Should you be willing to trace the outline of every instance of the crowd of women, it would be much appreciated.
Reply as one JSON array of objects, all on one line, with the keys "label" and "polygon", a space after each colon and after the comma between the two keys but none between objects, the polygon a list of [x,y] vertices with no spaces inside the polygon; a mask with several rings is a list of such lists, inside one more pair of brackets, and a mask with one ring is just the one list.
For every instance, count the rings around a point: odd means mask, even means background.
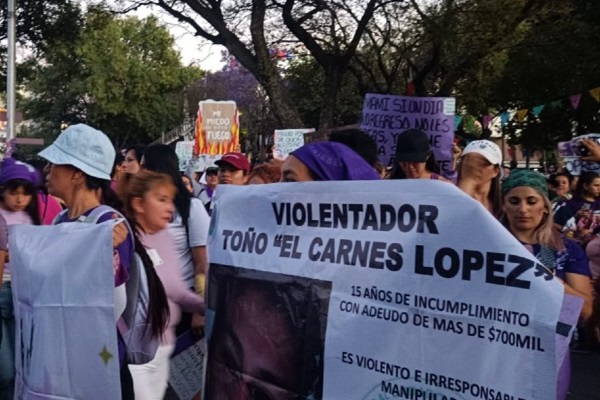
[{"label": "crowd of women", "polygon": [[[417,130],[406,131],[397,138],[393,168],[388,171],[379,163],[375,143],[361,131],[351,130],[334,132],[328,141],[310,143],[294,151],[282,162],[273,161],[252,166],[242,153],[228,153],[200,176],[190,171],[182,175],[175,151],[167,145],[133,146],[118,154],[105,134],[81,123],[64,130],[53,144],[39,154],[45,163],[43,169],[7,157],[0,166],[0,271],[2,278],[0,309],[2,318],[0,372],[0,398],[10,398],[14,376],[15,328],[12,307],[10,253],[19,250],[7,248],[7,225],[75,223],[84,219],[102,205],[110,207],[97,219],[97,223],[125,217],[113,230],[115,305],[116,317],[124,310],[124,300],[117,295],[127,280],[134,254],[139,257],[147,274],[150,297],[148,312],[152,335],[161,341],[153,361],[140,365],[127,365],[125,344],[118,330],[122,399],[162,399],[168,387],[169,363],[177,335],[189,330],[201,333],[204,325],[204,300],[208,264],[206,247],[213,195],[222,184],[264,184],[280,182],[399,179],[429,179],[455,185],[501,221],[503,225],[563,283],[565,292],[582,298],[585,302],[579,318],[585,340],[597,341],[600,322],[600,300],[594,298],[593,280],[600,272],[600,178],[596,173],[583,173],[575,184],[567,174],[558,174],[549,179],[532,170],[503,171],[501,150],[491,141],[477,139],[462,149],[455,145],[453,149],[455,176],[443,176],[437,165],[426,134]],[[569,379],[562,379],[558,384],[560,398],[565,398]]]}]

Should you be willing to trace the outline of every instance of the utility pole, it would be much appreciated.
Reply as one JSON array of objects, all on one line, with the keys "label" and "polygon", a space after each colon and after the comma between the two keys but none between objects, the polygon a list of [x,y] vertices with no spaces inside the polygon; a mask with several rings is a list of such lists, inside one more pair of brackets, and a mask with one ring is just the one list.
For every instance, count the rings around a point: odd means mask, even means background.
[{"label": "utility pole", "polygon": [[16,104],[15,85],[16,87],[16,68],[15,64],[16,60],[16,0],[8,0],[8,9],[7,18],[8,32],[7,73],[7,135],[6,140],[7,146],[11,145],[12,141],[16,136],[15,126]]}]

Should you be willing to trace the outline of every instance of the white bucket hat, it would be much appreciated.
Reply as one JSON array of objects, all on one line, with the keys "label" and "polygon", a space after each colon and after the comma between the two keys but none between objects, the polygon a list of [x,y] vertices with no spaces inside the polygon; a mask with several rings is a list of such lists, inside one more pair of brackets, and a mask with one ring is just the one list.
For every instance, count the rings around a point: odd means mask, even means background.
[{"label": "white bucket hat", "polygon": [[44,158],[53,164],[60,165],[71,165],[81,170],[87,175],[100,179],[107,180],[111,180],[111,174],[116,154],[113,146],[109,138],[102,132],[84,124],[78,124],[69,127],[63,131],[51,145],[38,154],[40,157]]},{"label": "white bucket hat", "polygon": [[469,143],[465,148],[461,156],[471,153],[476,153],[481,155],[487,159],[491,164],[496,165],[500,165],[502,162],[502,152],[500,148],[494,143],[488,140],[477,140]]}]

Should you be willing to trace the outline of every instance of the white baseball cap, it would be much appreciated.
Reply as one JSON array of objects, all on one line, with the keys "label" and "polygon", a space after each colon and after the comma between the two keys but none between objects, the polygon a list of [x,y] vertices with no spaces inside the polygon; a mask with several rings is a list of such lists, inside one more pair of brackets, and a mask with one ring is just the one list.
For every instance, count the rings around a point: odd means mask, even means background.
[{"label": "white baseball cap", "polygon": [[501,150],[498,145],[488,140],[478,140],[470,142],[463,151],[462,156],[471,153],[476,153],[481,155],[487,159],[491,164],[496,165],[500,165],[502,162],[502,154]]},{"label": "white baseball cap", "polygon": [[51,145],[38,154],[40,157],[44,158],[53,164],[60,165],[71,165],[83,171],[86,175],[105,180],[111,180],[111,174],[116,154],[115,150],[109,138],[102,132],[84,124],[78,124],[69,127],[63,131]]}]

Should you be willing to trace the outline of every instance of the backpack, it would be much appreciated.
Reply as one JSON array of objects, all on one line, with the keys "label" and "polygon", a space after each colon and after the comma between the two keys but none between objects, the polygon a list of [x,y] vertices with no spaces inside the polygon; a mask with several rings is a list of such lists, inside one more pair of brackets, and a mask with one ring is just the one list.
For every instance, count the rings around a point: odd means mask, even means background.
[{"label": "backpack", "polygon": [[[136,365],[145,364],[153,360],[160,343],[159,338],[152,338],[148,321],[149,290],[146,271],[139,255],[135,251],[129,272],[129,278],[125,284],[125,290],[127,298],[125,309],[117,322],[117,328],[126,346],[126,357],[127,363]],[[81,216],[76,222],[95,223],[104,215],[108,213],[122,215],[109,206],[100,205],[87,216]],[[125,222],[130,235],[134,235],[129,224]],[[55,221],[59,220],[68,210],[64,210]]]}]

